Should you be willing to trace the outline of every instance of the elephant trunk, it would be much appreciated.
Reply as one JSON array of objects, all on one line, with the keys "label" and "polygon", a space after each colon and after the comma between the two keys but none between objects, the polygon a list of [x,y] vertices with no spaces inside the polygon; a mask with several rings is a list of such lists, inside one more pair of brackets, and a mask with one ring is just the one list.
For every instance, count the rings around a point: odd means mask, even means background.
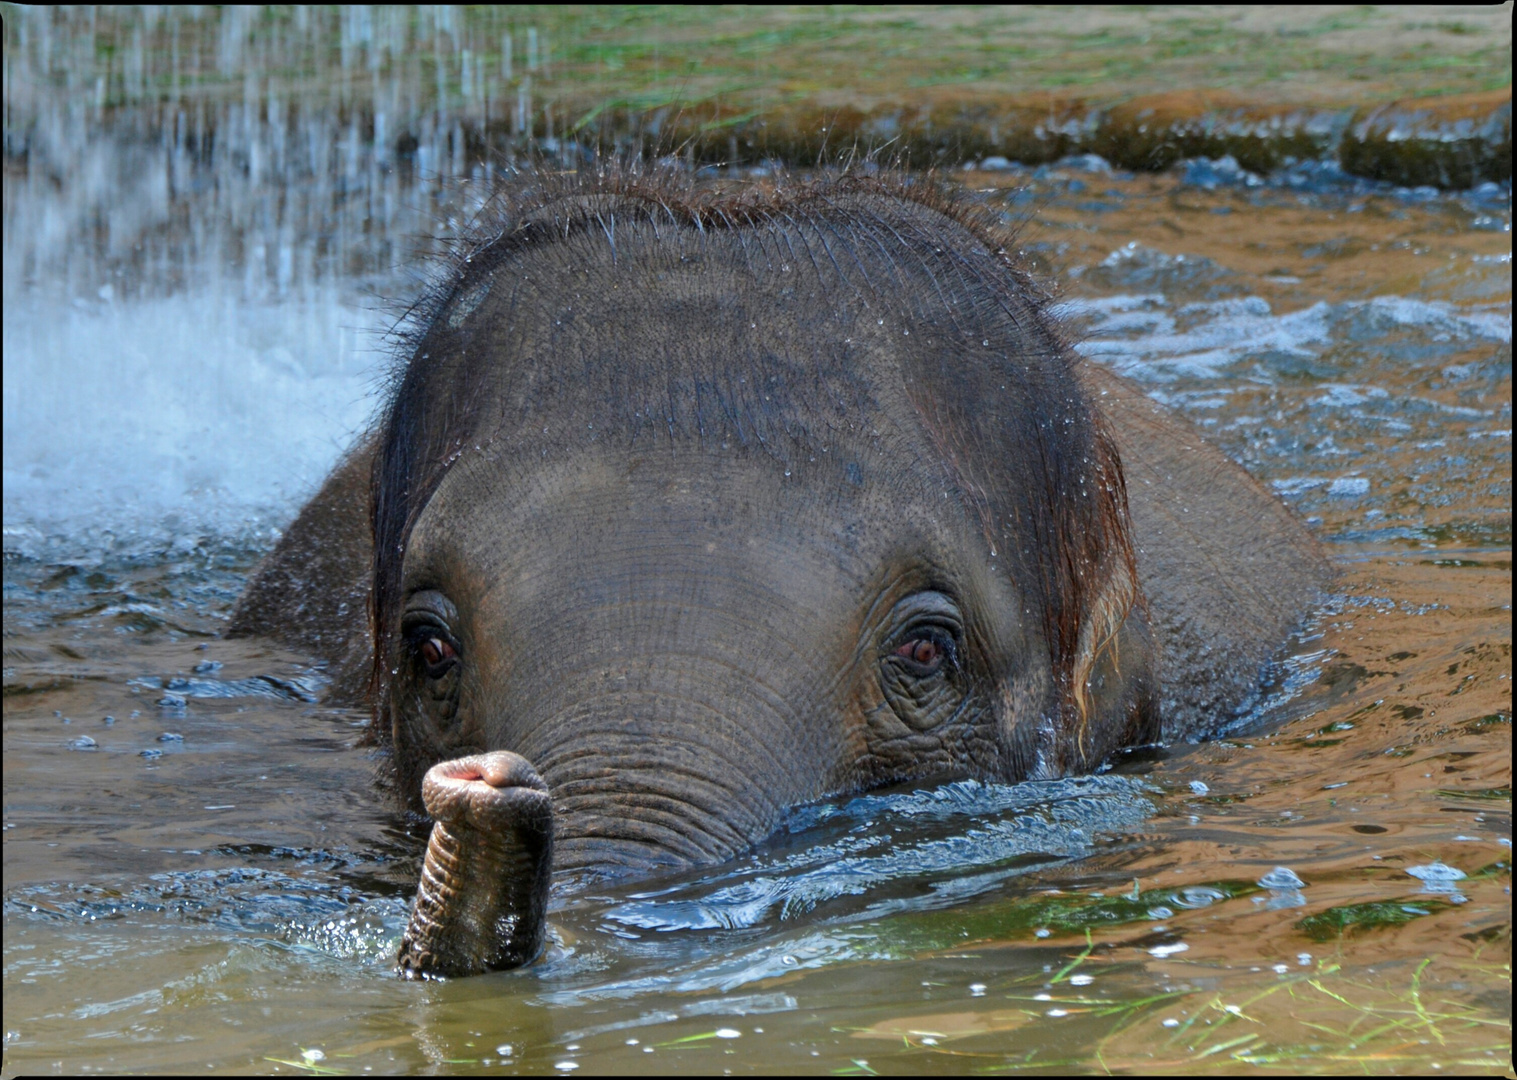
[{"label": "elephant trunk", "polygon": [[431,768],[423,782],[423,801],[434,822],[411,919],[400,945],[399,966],[408,977],[469,975],[521,966],[535,958],[542,948],[552,867],[553,813],[547,785],[524,757],[504,751],[451,760]]}]

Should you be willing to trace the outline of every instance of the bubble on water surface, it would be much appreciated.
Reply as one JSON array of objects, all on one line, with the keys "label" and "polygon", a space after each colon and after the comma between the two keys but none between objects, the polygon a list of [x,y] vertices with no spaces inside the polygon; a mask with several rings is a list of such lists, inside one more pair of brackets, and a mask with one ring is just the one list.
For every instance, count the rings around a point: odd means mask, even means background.
[{"label": "bubble on water surface", "polygon": [[1189,786],[1192,793],[1200,796],[1208,794],[1210,789],[1204,782],[1197,780],[1190,782]]},{"label": "bubble on water surface", "polygon": [[1410,867],[1406,869],[1406,873],[1422,882],[1422,892],[1433,894],[1446,894],[1454,902],[1462,902],[1464,898],[1459,892],[1455,883],[1467,877],[1462,870],[1437,862],[1429,864]]},{"label": "bubble on water surface", "polygon": [[1270,889],[1299,889],[1307,884],[1293,871],[1286,867],[1278,866],[1258,880],[1258,884],[1262,887]]},{"label": "bubble on water surface", "polygon": [[1172,902],[1181,907],[1192,909],[1205,907],[1227,898],[1227,894],[1221,890],[1210,886],[1188,886],[1171,895]]}]

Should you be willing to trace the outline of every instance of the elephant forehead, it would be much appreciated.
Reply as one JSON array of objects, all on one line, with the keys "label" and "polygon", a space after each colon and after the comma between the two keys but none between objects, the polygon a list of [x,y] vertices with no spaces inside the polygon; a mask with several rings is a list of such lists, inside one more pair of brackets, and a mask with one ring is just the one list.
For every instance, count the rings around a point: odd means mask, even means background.
[{"label": "elephant forehead", "polygon": [[683,445],[628,452],[587,442],[577,453],[537,459],[484,449],[463,455],[442,482],[415,529],[406,557],[407,577],[420,582],[460,576],[483,604],[557,611],[640,603],[815,610],[827,605],[829,592],[856,597],[905,562],[952,563],[965,558],[966,518],[961,505],[928,479],[843,447],[788,465],[749,451]]},{"label": "elephant forehead", "polygon": [[474,304],[458,328],[438,337],[435,352],[447,393],[428,385],[423,394],[430,424],[472,426],[475,432],[537,450],[609,437],[632,443],[688,440],[756,446],[783,457],[821,452],[834,432],[877,427],[880,417],[911,415],[901,368],[911,336],[865,308],[851,293],[828,289],[813,276],[788,267],[749,268],[718,247],[694,257],[681,256],[673,240],[623,244],[615,268],[561,249],[591,242],[578,237],[495,270],[486,300],[461,297],[459,311]]}]

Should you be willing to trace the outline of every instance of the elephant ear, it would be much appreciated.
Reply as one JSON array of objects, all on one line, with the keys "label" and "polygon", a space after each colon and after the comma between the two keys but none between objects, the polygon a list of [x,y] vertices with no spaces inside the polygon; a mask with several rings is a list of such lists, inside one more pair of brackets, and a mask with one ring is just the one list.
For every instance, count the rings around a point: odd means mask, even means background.
[{"label": "elephant ear", "polygon": [[345,455],[254,572],[231,613],[227,637],[263,636],[321,658],[331,681],[325,699],[332,704],[361,705],[367,696],[372,654],[369,613],[373,550],[370,495],[375,439],[366,435]]},{"label": "elephant ear", "polygon": [[1329,586],[1333,572],[1318,541],[1274,494],[1214,447],[1190,423],[1147,397],[1140,386],[1086,361],[1076,370],[1114,438],[1122,461],[1141,609],[1158,677],[1154,686],[1165,741],[1194,740],[1213,736],[1237,720],[1239,708],[1255,693],[1262,671]]},{"label": "elephant ear", "polygon": [[1065,717],[1051,746],[1044,747],[1043,760],[1057,774],[1087,772],[1122,747],[1156,741],[1160,731],[1154,651],[1146,601],[1137,571],[1120,456],[1098,414],[1102,482],[1112,494],[1114,522],[1100,558],[1087,577],[1080,607],[1078,636],[1068,669]]},{"label": "elephant ear", "polygon": [[1064,747],[1068,771],[1089,771],[1117,749],[1156,741],[1160,734],[1155,653],[1146,602],[1130,564],[1125,561],[1110,571],[1105,587],[1097,594],[1084,616],[1070,682],[1074,714],[1072,745]]}]

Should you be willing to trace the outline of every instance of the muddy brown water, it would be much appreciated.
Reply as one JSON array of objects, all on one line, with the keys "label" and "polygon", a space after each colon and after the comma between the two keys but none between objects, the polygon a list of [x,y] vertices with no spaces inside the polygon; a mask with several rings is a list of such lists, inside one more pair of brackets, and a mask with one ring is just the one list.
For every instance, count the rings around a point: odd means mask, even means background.
[{"label": "muddy brown water", "polygon": [[549,954],[526,970],[452,982],[404,983],[392,971],[425,835],[391,811],[372,783],[374,763],[353,743],[365,717],[318,703],[320,676],[300,654],[216,636],[258,550],[237,544],[66,562],[8,554],[4,571],[4,1071],[558,1072],[831,1072],[841,1074],[1096,1070],[1488,1071],[1511,1068],[1511,188],[1444,197],[1354,184],[1259,182],[1204,164],[1162,177],[1129,177],[1075,162],[1034,172],[963,174],[978,196],[1032,219],[1022,238],[1039,269],[1063,282],[1064,313],[1084,326],[1083,353],[1139,379],[1288,500],[1330,547],[1341,577],[1222,739],[1131,754],[1097,777],[1004,787],[962,782],[881,792],[801,809],[772,841],[734,862],[682,875],[557,895]]}]

